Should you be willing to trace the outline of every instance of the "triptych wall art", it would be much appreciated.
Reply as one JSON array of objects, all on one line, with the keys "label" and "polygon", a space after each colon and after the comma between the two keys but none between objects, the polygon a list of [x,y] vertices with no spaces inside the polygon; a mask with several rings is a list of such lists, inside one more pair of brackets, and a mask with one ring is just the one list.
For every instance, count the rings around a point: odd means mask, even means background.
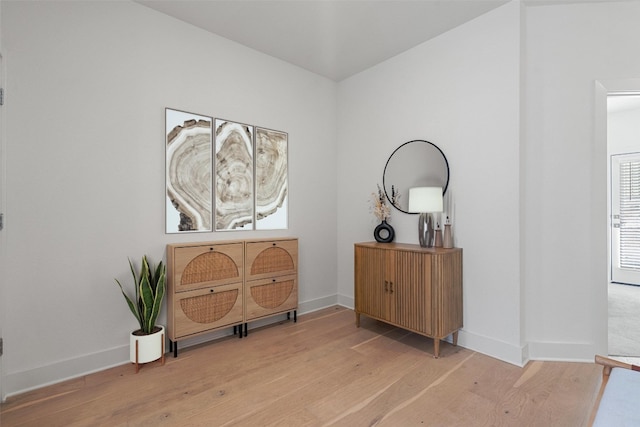
[{"label": "triptych wall art", "polygon": [[242,230],[286,229],[288,224],[288,133],[167,108],[165,112],[166,162],[166,233]]}]

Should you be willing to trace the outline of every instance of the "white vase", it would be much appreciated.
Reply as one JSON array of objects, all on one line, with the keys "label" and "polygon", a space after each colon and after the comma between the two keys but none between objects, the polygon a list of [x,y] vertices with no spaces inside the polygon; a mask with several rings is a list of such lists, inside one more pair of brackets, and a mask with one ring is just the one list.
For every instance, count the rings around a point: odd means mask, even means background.
[{"label": "white vase", "polygon": [[130,361],[137,364],[146,363],[160,359],[163,355],[164,351],[164,327],[160,325],[157,325],[161,330],[149,335],[134,335],[134,331],[130,335]]}]

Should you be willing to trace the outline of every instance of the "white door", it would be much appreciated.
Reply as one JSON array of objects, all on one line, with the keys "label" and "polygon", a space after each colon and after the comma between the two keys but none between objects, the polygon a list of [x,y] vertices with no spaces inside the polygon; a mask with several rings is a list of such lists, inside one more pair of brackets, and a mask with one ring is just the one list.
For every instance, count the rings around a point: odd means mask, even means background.
[{"label": "white door", "polygon": [[640,153],[611,155],[611,212],[612,216],[611,245],[611,276],[612,282],[640,285]]}]

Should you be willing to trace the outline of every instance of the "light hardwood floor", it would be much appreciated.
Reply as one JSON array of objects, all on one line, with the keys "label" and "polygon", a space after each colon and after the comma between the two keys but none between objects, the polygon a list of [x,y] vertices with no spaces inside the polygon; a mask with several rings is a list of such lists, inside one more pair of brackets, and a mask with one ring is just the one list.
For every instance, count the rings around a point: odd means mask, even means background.
[{"label": "light hardwood floor", "polygon": [[289,322],[249,331],[248,338],[231,337],[182,350],[177,358],[167,357],[164,367],[157,363],[146,365],[136,375],[133,365],[125,365],[9,398],[0,408],[0,426],[140,426],[390,426],[587,426],[601,380],[601,368],[593,363],[531,362],[523,369],[473,351],[443,343],[439,360],[432,357],[433,340],[363,317],[361,327],[356,329],[354,312],[338,306],[298,317],[298,323]]}]

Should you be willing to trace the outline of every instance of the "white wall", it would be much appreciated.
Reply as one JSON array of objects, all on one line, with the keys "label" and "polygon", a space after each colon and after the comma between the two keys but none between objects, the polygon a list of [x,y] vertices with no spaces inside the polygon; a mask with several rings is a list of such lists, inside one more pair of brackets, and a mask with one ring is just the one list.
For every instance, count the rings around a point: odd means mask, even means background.
[{"label": "white wall", "polygon": [[526,15],[526,81],[525,158],[524,263],[526,328],[531,357],[541,359],[592,360],[595,353],[606,352],[607,257],[606,172],[606,139],[599,136],[599,118],[607,105],[598,105],[597,81],[631,79],[640,77],[640,58],[637,54],[640,37],[640,2],[634,1],[527,7]]},{"label": "white wall", "polygon": [[[164,256],[166,243],[276,236],[299,236],[301,312],[336,303],[336,161],[336,83],[208,33],[131,2],[24,2],[2,1],[2,39],[7,68],[6,134],[7,138],[6,205],[6,270],[1,273],[6,299],[4,333],[5,344],[3,393],[8,394],[128,360],[128,333],[137,326],[114,282],[114,277],[129,281],[127,257],[139,258],[147,253],[155,262]],[[167,236],[164,232],[164,111],[168,107],[283,130],[289,133],[289,229],[281,231],[206,233]]]},{"label": "white wall", "polygon": [[[353,306],[353,242],[371,240],[376,221],[369,211],[369,197],[381,180],[386,158],[403,142],[421,137],[437,144],[449,158],[456,211],[454,230],[456,244],[464,249],[464,326],[459,344],[519,365],[527,359],[591,360],[595,352],[606,351],[606,138],[601,131],[605,97],[596,82],[639,78],[640,2],[545,5],[514,1],[339,84],[334,83],[129,2],[3,2],[0,28],[7,81],[6,130],[6,267],[0,273],[4,288],[4,393],[14,392],[127,360],[127,334],[135,325],[113,283],[113,277],[127,278],[126,257],[146,253],[155,259],[163,256],[165,243],[278,235],[300,236],[300,307],[309,310],[336,302],[347,306]],[[284,232],[163,234],[164,180],[163,119],[165,106],[289,131],[290,160],[290,229]],[[399,242],[417,243],[416,217],[393,212],[392,221]]]},{"label": "white wall", "polygon": [[[453,228],[456,246],[464,248],[464,330],[460,333],[459,344],[517,364],[522,364],[520,308],[519,223],[520,4],[514,1],[398,56],[340,83],[338,95],[338,207],[338,290],[340,303],[353,307],[353,242],[372,240],[376,220],[369,211],[369,196],[382,181],[383,168],[388,157],[400,144],[413,139],[426,139],[438,145],[448,158],[451,170],[451,184],[456,206]],[[393,211],[391,219],[399,242],[418,243],[416,216]]]}]

